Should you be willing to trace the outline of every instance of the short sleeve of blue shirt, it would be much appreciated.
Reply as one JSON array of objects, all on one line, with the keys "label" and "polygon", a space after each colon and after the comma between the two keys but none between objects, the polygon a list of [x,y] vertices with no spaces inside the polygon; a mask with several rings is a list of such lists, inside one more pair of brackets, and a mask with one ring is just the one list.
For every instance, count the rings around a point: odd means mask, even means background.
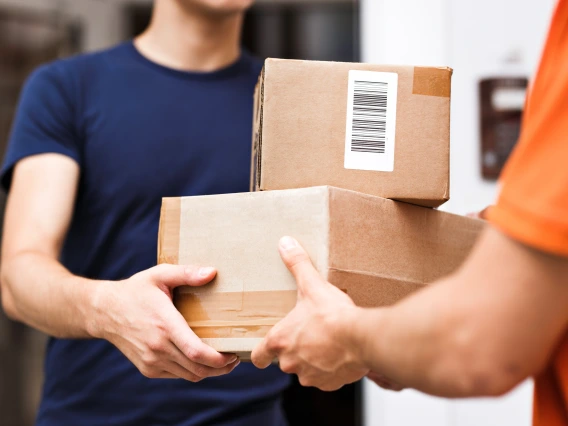
[{"label": "short sleeve of blue shirt", "polygon": [[37,69],[28,79],[22,91],[18,108],[15,117],[9,144],[1,174],[2,185],[6,190],[10,186],[13,168],[17,162],[26,157],[44,153],[56,153],[66,155],[81,165],[79,139],[74,119],[75,109],[73,97],[69,90],[69,84],[64,82],[66,78],[54,63]]}]

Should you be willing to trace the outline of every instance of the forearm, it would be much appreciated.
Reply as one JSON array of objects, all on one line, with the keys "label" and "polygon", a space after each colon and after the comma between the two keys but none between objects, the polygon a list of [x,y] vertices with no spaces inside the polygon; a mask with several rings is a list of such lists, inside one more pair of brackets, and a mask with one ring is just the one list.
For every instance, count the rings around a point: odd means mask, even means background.
[{"label": "forearm", "polygon": [[94,323],[94,312],[93,305],[95,292],[102,282],[78,277],[73,275],[56,260],[39,252],[28,251],[19,253],[3,260],[2,267],[2,283],[3,291],[10,299],[11,312],[7,312],[15,319],[55,337],[66,338],[86,338],[93,337]]},{"label": "forearm", "polygon": [[362,349],[360,355],[369,368],[388,377],[396,383],[437,395],[451,397],[499,395],[509,390],[526,378],[536,374],[544,368],[568,325],[566,275],[568,271],[568,262],[564,259],[546,255],[517,243],[494,230],[490,229],[485,232],[470,257],[456,274],[432,285],[392,307],[372,310],[359,310],[348,326],[353,328],[354,346]]},{"label": "forearm", "polygon": [[370,370],[379,372],[395,382],[430,394],[447,397],[462,397],[497,394],[502,393],[505,389],[497,389],[491,377],[484,377],[493,371],[493,362],[499,362],[483,349],[483,338],[480,334],[474,318],[469,319],[467,313],[444,308],[447,303],[451,303],[453,287],[449,281],[440,282],[398,305],[392,308],[359,310],[356,321],[352,321],[354,346],[361,348],[360,355],[364,363]]}]

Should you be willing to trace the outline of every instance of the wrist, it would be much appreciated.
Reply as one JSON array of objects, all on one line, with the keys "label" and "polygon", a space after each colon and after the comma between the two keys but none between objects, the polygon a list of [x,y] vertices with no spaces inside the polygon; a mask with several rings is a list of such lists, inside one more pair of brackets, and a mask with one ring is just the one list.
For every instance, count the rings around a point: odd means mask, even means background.
[{"label": "wrist", "polygon": [[366,368],[366,366],[360,333],[357,330],[362,317],[365,313],[365,308],[354,306],[341,314],[341,317],[339,334],[345,348],[349,348],[351,353],[350,354],[354,364]]},{"label": "wrist", "polygon": [[88,307],[85,320],[87,333],[91,337],[101,339],[106,335],[106,324],[108,316],[109,302],[109,295],[113,287],[112,282],[106,281],[96,281],[89,291],[88,302]]},{"label": "wrist", "polygon": [[377,360],[377,352],[376,354],[377,341],[380,340],[383,319],[386,309],[362,308],[358,307],[354,314],[354,318],[350,321],[352,325],[348,336],[349,340],[348,344],[353,348],[357,361],[366,368],[372,370]]}]

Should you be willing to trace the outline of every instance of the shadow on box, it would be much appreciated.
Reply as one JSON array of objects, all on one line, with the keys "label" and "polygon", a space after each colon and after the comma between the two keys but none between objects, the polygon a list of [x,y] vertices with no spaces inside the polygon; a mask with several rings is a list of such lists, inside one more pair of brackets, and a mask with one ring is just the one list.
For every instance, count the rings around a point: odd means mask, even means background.
[{"label": "shadow on box", "polygon": [[[243,46],[258,57],[263,59],[269,57],[280,58],[355,62],[359,60],[358,25],[358,6],[355,0],[301,1],[279,0],[269,1],[259,1],[250,9],[245,18],[243,32]],[[349,385],[335,392],[323,392],[313,388],[306,388],[301,386],[296,376],[292,376],[292,386],[284,393],[283,406],[291,426],[362,426],[361,383]],[[152,11],[149,6],[133,5],[127,8],[131,36],[135,36],[146,28]]]}]

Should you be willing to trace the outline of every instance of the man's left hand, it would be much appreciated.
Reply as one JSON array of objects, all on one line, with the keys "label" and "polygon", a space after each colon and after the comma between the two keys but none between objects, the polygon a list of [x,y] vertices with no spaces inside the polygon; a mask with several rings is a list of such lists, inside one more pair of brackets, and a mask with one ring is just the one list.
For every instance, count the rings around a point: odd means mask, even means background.
[{"label": "man's left hand", "polygon": [[350,342],[351,332],[349,325],[351,319],[355,317],[359,309],[347,295],[339,289],[321,278],[304,249],[293,238],[285,237],[280,240],[279,250],[284,262],[297,281],[298,293],[296,306],[285,318],[272,328],[265,338],[255,349],[252,354],[252,361],[258,368],[266,368],[276,357],[283,372],[297,374],[302,386],[312,386],[328,391],[336,390],[348,383],[356,382],[369,373],[369,369],[361,363],[358,349]]}]

